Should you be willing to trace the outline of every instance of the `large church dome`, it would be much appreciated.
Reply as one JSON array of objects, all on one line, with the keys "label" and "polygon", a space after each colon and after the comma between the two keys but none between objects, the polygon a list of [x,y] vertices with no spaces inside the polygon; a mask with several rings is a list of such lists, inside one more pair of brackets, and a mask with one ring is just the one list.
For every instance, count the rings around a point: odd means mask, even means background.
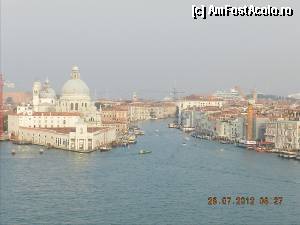
[{"label": "large church dome", "polygon": [[62,90],[62,96],[63,98],[68,97],[86,97],[90,98],[90,91],[88,87],[85,83],[85,82],[80,79],[79,67],[75,66],[72,68],[71,79],[69,80],[63,85]]}]

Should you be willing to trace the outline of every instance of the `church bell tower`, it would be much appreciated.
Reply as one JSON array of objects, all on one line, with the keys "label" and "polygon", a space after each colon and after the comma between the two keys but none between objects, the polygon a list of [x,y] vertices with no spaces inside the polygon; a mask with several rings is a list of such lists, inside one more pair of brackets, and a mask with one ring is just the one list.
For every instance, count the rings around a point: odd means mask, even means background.
[{"label": "church bell tower", "polygon": [[40,101],[39,96],[41,89],[41,82],[39,81],[35,81],[33,85],[32,91],[33,99],[33,109],[34,111],[38,111],[39,101]]}]

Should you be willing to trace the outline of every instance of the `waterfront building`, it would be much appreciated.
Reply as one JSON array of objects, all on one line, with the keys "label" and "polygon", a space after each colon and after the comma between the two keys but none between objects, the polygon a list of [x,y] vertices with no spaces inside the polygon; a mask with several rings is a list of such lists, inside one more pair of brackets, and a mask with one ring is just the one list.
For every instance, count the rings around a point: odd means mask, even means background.
[{"label": "waterfront building", "polygon": [[204,113],[199,110],[196,110],[195,108],[193,109],[188,109],[184,110],[181,114],[181,123],[180,125],[182,130],[186,131],[190,131],[195,130],[198,124],[201,120],[203,114]]},{"label": "waterfront building", "polygon": [[279,121],[270,122],[266,124],[266,129],[265,138],[267,142],[270,142],[275,144],[275,148],[278,149],[291,151],[300,150],[300,121],[279,120]]},{"label": "waterfront building", "polygon": [[124,106],[111,106],[104,108],[102,108],[101,113],[101,118],[102,124],[103,124],[107,126],[115,126],[116,128],[117,133],[125,133],[128,131],[129,117],[128,112],[128,108],[125,104]]},{"label": "waterfront building", "polygon": [[129,117],[131,122],[137,121],[153,119],[161,119],[170,117],[174,117],[176,113],[176,106],[174,103],[170,102],[152,102],[148,101],[150,102],[133,102],[128,104]]},{"label": "waterfront building", "polygon": [[264,140],[265,138],[266,129],[267,123],[271,122],[269,117],[265,117],[260,115],[255,117],[254,128],[254,139],[258,141]]},{"label": "waterfront building", "polygon": [[199,135],[209,136],[211,137],[216,136],[216,120],[212,119],[212,117],[207,113],[203,113],[199,115],[199,119],[196,122],[195,132]]},{"label": "waterfront building", "polygon": [[241,113],[239,109],[233,108],[227,108],[222,110],[217,107],[213,107],[195,108],[191,109],[187,109],[182,111],[181,116],[181,128],[186,131],[191,130],[195,130],[196,134],[199,135],[209,136],[214,138],[234,141],[246,138],[245,137],[245,129],[244,131],[245,123],[245,117]]},{"label": "waterfront building", "polygon": [[[60,98],[58,98],[54,90],[50,87],[50,83],[47,79],[43,85],[38,81],[34,82],[32,90],[32,105],[21,105],[17,107],[17,111],[8,115],[8,131],[11,138],[23,141],[29,141],[35,144],[39,144],[71,150],[89,151],[97,149],[102,145],[108,145],[116,140],[116,134],[117,126],[111,125],[103,124],[101,120],[101,106],[98,110],[91,99],[89,89],[85,82],[80,79],[80,74],[78,66],[73,66],[71,73],[71,78],[63,85]],[[43,141],[37,141],[36,136],[43,136]],[[61,141],[53,142],[57,138],[66,144],[61,145]]]},{"label": "waterfront building", "polygon": [[180,120],[182,111],[186,109],[197,108],[212,107],[216,107],[220,108],[223,107],[224,103],[223,99],[222,99],[215,97],[208,97],[192,95],[193,96],[188,96],[180,100],[176,101],[177,112],[178,114],[177,116],[179,120],[178,123],[182,123],[181,122]]},{"label": "waterfront building", "polygon": [[222,139],[233,141],[243,140],[245,138],[244,127],[245,119],[242,117],[236,117],[238,118],[234,118],[226,120],[218,120],[216,121],[215,132],[214,136],[217,138]]},{"label": "waterfront building", "polygon": [[83,152],[89,152],[99,148],[110,144],[116,140],[115,130],[108,127],[88,127],[87,124],[82,123],[78,123],[75,127],[57,128],[38,128],[20,127],[18,131],[18,136],[20,141],[25,141],[33,143],[31,144],[41,145],[49,147],[58,148],[67,150]]}]

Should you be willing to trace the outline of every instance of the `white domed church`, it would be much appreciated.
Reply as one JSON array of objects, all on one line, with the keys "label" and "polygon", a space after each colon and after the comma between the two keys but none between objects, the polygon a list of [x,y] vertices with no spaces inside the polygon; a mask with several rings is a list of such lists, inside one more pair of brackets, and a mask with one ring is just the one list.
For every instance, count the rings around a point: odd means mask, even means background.
[{"label": "white domed church", "polygon": [[94,104],[91,100],[90,91],[88,87],[84,81],[80,79],[80,72],[78,66],[73,66],[71,73],[71,78],[63,85],[60,97],[56,104],[56,112],[78,112],[83,114],[85,121],[91,124],[97,125],[101,125],[101,112],[97,110],[96,106]]},{"label": "white domed church", "polygon": [[33,83],[33,111],[38,112],[77,112],[82,114],[84,121],[92,125],[101,125],[101,112],[97,110],[96,106],[94,104],[91,100],[90,91],[88,87],[84,81],[80,79],[80,72],[78,66],[73,66],[72,69],[70,79],[66,81],[62,88],[61,95],[58,99],[55,92],[50,86],[48,78],[43,85],[38,81]]},{"label": "white domed church", "polygon": [[80,79],[80,75],[79,68],[76,66],[72,67],[71,78],[63,85],[60,98],[57,106],[57,110],[60,111],[78,112],[95,111],[95,107],[91,102],[90,91],[88,87],[85,82]]},{"label": "white domed church", "polygon": [[104,126],[101,121],[101,107],[99,111],[91,100],[89,88],[84,81],[80,79],[80,72],[78,66],[73,66],[70,79],[66,81],[62,88],[59,98],[51,87],[48,78],[43,85],[38,81],[34,82],[32,90],[33,97],[32,102],[32,106],[18,106],[17,112],[8,116],[8,130],[12,138],[33,143],[34,144],[42,145],[74,151],[85,152],[89,152],[111,144],[116,138],[116,126]]}]

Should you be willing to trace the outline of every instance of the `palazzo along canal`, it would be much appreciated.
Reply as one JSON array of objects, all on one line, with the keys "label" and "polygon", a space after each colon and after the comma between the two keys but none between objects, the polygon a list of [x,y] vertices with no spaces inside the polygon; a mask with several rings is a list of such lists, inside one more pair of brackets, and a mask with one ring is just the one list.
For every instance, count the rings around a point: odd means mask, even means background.
[{"label": "palazzo along canal", "polygon": [[[156,224],[188,225],[205,224],[287,224],[300,224],[300,161],[283,159],[273,154],[259,153],[239,148],[232,145],[223,145],[218,143],[186,137],[183,133],[176,129],[167,129],[168,120],[143,122],[138,125],[146,132],[144,136],[139,137],[138,143],[127,148],[116,148],[109,152],[94,152],[90,154],[82,154],[55,149],[45,150],[43,154],[39,154],[40,146],[17,146],[7,142],[1,142],[0,159],[0,213],[0,224],[7,225],[24,224],[28,225],[41,224],[119,224],[138,225]],[[225,196],[232,196],[232,204],[226,205],[218,204],[214,206],[208,205],[208,199],[211,195],[221,199]],[[281,205],[270,204],[266,205],[259,204],[260,197],[267,197],[271,198],[277,196],[284,197]],[[256,199],[254,205],[239,205],[233,204],[238,196],[252,196]],[[139,149],[151,150],[152,154],[138,155]],[[16,149],[16,155],[11,154],[12,149]]]}]

